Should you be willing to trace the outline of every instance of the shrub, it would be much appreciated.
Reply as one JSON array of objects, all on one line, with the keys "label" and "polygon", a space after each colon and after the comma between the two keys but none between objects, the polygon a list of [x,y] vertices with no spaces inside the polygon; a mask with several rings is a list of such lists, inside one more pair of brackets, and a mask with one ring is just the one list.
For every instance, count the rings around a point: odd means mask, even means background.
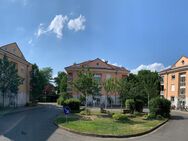
[{"label": "shrub", "polygon": [[126,109],[130,110],[130,111],[133,115],[135,108],[135,101],[132,99],[127,99],[125,103],[126,107]]},{"label": "shrub", "polygon": [[156,115],[154,114],[148,114],[150,115],[146,115],[145,118],[145,119],[150,120],[156,119]]},{"label": "shrub", "polygon": [[115,120],[120,121],[124,121],[128,120],[128,117],[126,115],[118,113],[114,114],[113,114],[112,118]]},{"label": "shrub", "polygon": [[156,118],[158,120],[163,120],[164,119],[161,115],[157,115]]},{"label": "shrub", "polygon": [[57,104],[60,105],[64,105],[65,100],[71,98],[70,94],[69,94],[65,92],[62,92],[58,95],[60,95],[58,99],[57,100]]},{"label": "shrub", "polygon": [[168,117],[170,116],[170,112],[171,102],[168,100],[163,98],[157,97],[152,99],[151,99],[149,103],[149,107],[150,113],[156,115],[154,116],[161,115],[163,117]]},{"label": "shrub", "polygon": [[64,98],[61,94],[60,96],[57,100],[57,104],[60,105],[64,105],[65,98],[64,100]]},{"label": "shrub", "polygon": [[143,111],[144,101],[139,99],[136,99],[135,102],[135,111],[140,112],[142,112]]},{"label": "shrub", "polygon": [[72,111],[79,111],[80,109],[80,101],[78,99],[72,98],[70,99],[68,99],[64,101],[64,106],[68,106],[71,110]]},{"label": "shrub", "polygon": [[91,115],[91,110],[89,109],[85,109],[85,110],[80,112],[81,115]]}]

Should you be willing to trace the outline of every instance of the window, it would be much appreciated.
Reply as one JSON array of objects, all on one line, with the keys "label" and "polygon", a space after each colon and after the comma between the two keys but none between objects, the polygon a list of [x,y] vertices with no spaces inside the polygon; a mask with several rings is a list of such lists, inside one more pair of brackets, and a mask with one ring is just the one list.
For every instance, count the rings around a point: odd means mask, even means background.
[{"label": "window", "polygon": [[181,62],[184,66],[185,62],[183,59]]},{"label": "window", "polygon": [[174,96],[171,96],[171,100],[173,103],[174,99]]},{"label": "window", "polygon": [[175,75],[172,75],[171,78],[173,80],[175,80]]},{"label": "window", "polygon": [[99,66],[99,63],[96,63],[96,66]]},{"label": "window", "polygon": [[180,81],[179,84],[180,82],[180,87],[187,85],[186,84],[186,74],[184,73],[182,74],[180,74]]},{"label": "window", "polygon": [[164,76],[162,76],[161,79],[160,83],[161,81],[161,85],[164,85]]},{"label": "window", "polygon": [[171,85],[171,91],[175,91],[175,85],[173,85],[175,84]]},{"label": "window", "polygon": [[185,88],[180,88],[180,95],[185,95]]},{"label": "window", "polygon": [[161,85],[161,89],[160,87],[161,91],[164,91],[164,85]]},{"label": "window", "polygon": [[99,74],[95,74],[94,77],[95,80],[99,82],[101,81],[101,75]]}]

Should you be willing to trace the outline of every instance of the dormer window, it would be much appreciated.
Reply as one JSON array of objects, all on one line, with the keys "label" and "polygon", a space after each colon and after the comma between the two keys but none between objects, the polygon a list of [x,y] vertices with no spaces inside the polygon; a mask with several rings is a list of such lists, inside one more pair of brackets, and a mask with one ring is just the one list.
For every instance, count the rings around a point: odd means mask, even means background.
[{"label": "dormer window", "polygon": [[181,62],[184,66],[184,62],[185,63],[183,59]]}]

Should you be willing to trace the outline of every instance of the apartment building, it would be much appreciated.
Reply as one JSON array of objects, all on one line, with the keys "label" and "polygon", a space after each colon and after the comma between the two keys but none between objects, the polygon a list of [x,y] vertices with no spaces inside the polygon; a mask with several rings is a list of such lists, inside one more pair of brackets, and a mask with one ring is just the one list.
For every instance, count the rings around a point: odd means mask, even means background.
[{"label": "apartment building", "polygon": [[161,71],[160,74],[162,78],[161,87],[161,96],[163,96],[169,100],[171,101],[173,107],[174,106],[177,108],[181,107],[188,106],[188,78],[188,57],[184,56],[183,56],[174,64],[173,64],[171,68]]},{"label": "apartment building", "polygon": [[[108,63],[108,61],[104,61],[98,58],[97,59],[91,60],[76,64],[76,63],[72,65],[65,68],[65,69],[67,72],[68,76],[68,80],[69,82],[74,81],[77,77],[78,72],[84,67],[87,68],[91,69],[90,70],[94,75],[95,79],[100,80],[98,81],[103,82],[107,79],[112,78],[116,78],[118,79],[127,77],[129,74],[129,70],[123,67],[119,67]],[[93,97],[89,97],[88,100],[88,104],[93,104],[94,101],[97,105],[105,103],[105,96],[106,94],[104,89],[103,86],[100,93],[102,95],[94,98],[96,99],[93,99]],[[111,93],[110,96],[114,105],[120,105],[119,95],[116,94],[118,93]],[[80,98],[81,94],[69,85],[68,88],[68,93],[72,94],[72,96],[76,98]]]},{"label": "apartment building", "polygon": [[[32,67],[30,63],[26,60],[23,54],[16,43],[10,43],[12,44],[5,45],[0,47],[0,58],[3,58],[4,55],[6,55],[9,61],[10,61],[16,64],[16,67],[18,71],[18,75],[22,78],[23,78],[23,83],[19,86],[19,90],[17,96],[15,97],[14,95],[7,97],[5,97],[5,105],[7,106],[11,106],[11,104],[13,104],[19,106],[25,105],[29,100],[30,84],[30,75],[31,67]],[[0,104],[2,104],[2,95],[0,95]]]}]

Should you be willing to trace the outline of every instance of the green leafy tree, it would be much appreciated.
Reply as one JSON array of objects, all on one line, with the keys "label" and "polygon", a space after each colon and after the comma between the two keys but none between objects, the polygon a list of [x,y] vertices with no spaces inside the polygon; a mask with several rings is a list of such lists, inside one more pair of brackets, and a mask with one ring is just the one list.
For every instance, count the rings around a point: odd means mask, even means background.
[{"label": "green leafy tree", "polygon": [[92,96],[100,94],[99,93],[101,88],[98,82],[94,79],[94,75],[91,73],[89,69],[85,69],[83,68],[78,74],[78,75],[77,79],[73,81],[73,85],[78,91],[82,93],[82,94],[86,99],[85,106],[87,109],[87,104],[88,96]]},{"label": "green leafy tree", "polygon": [[31,98],[30,96],[31,101],[35,101],[41,96],[45,93],[46,93],[45,88],[52,80],[52,69],[48,67],[46,68],[42,68],[44,69],[39,70],[38,66],[35,64],[33,64],[32,66],[31,77],[30,84],[31,88],[30,93]]},{"label": "green leafy tree", "polygon": [[22,78],[18,76],[18,74],[15,64],[10,62],[9,61],[5,55],[2,60],[1,58],[0,61],[0,90],[2,94],[3,100],[3,108],[5,105],[5,96],[9,94],[7,93],[12,93],[16,95],[18,91],[18,87],[21,83],[22,85],[23,80]]},{"label": "green leafy tree", "polygon": [[112,78],[108,79],[106,79],[103,84],[104,88],[104,89],[106,92],[105,104],[105,108],[107,108],[108,102],[108,100],[109,94],[115,91],[115,80]]},{"label": "green leafy tree", "polygon": [[57,93],[66,92],[67,92],[67,80],[68,78],[66,73],[64,72],[58,72],[58,76],[54,78],[54,79],[56,86]]},{"label": "green leafy tree", "polygon": [[138,72],[138,76],[140,83],[144,84],[143,85],[143,88],[148,97],[148,108],[149,106],[149,100],[152,98],[159,96],[160,90],[160,81],[161,79],[157,72],[152,72],[148,70],[142,70]]},{"label": "green leafy tree", "polygon": [[49,67],[45,67],[46,68],[42,68],[40,71],[41,76],[42,75],[43,82],[45,85],[51,82],[52,82],[53,78],[52,77],[53,69]]},{"label": "green leafy tree", "polygon": [[41,75],[38,67],[35,63],[34,65],[33,63],[31,73],[30,88],[31,86],[30,93],[30,99],[33,103],[37,98],[38,100],[38,97],[42,94],[43,88],[43,84],[41,83],[42,75]]}]

